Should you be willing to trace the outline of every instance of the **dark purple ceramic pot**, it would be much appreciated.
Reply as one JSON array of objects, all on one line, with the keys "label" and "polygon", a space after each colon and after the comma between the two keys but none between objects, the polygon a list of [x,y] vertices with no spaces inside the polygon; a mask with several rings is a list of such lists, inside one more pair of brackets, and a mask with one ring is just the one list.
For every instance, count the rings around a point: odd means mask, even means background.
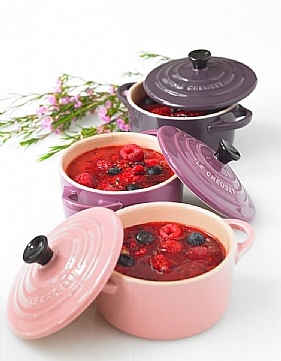
[{"label": "dark purple ceramic pot", "polygon": [[[244,64],[226,58],[212,57],[210,52],[206,50],[196,50],[191,52],[187,58],[174,60],[161,65],[150,72],[143,82],[131,83],[124,84],[118,88],[117,93],[122,102],[128,107],[130,131],[135,132],[156,134],[157,129],[163,126],[173,126],[186,132],[215,150],[218,148],[219,142],[222,138],[233,144],[235,130],[243,127],[250,123],[253,113],[238,103],[242,99],[249,95],[256,86],[257,80],[254,72]],[[158,115],[143,109],[140,105],[144,97],[148,97],[157,103],[171,107],[175,109],[194,111],[207,111],[208,115],[191,117],[175,117]]]},{"label": "dark purple ceramic pot", "polygon": [[110,145],[122,145],[134,143],[144,148],[152,149],[161,152],[160,146],[156,137],[150,135],[135,133],[127,133],[108,133],[86,138],[69,147],[63,154],[59,163],[59,170],[61,183],[63,208],[65,216],[68,217],[82,210],[93,207],[104,207],[109,208],[115,211],[130,205],[155,201],[160,201],[183,202],[183,184],[176,175],[157,185],[147,188],[130,191],[104,191],[83,186],[72,180],[66,173],[66,168],[71,161],[79,155],[92,149]]}]

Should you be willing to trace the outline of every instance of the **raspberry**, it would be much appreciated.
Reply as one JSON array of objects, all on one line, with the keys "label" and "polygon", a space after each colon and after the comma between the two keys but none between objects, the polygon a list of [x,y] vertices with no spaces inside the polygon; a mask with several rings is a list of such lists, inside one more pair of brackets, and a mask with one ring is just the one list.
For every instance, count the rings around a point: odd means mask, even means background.
[{"label": "raspberry", "polygon": [[152,107],[148,107],[148,111],[149,111],[154,114],[165,116],[171,116],[171,108],[167,106],[150,106]]},{"label": "raspberry", "polygon": [[147,251],[147,249],[142,247],[142,248],[139,249],[139,250],[135,252],[135,256],[139,256],[144,255]]},{"label": "raspberry", "polygon": [[197,246],[199,247],[194,247],[189,249],[188,256],[189,258],[193,260],[197,260],[202,259],[209,255],[209,251],[206,247],[202,246]]},{"label": "raspberry", "polygon": [[153,269],[160,273],[169,273],[171,270],[172,266],[172,262],[166,257],[162,254],[158,254],[151,257],[151,265]]},{"label": "raspberry", "polygon": [[128,144],[124,146],[123,146],[120,151],[120,156],[124,159],[126,159],[132,162],[134,162],[143,161],[144,157],[144,152],[142,148],[135,144]]},{"label": "raspberry", "polygon": [[157,159],[151,158],[153,159],[147,159],[146,158],[145,163],[147,167],[152,167],[158,164],[159,163]]},{"label": "raspberry", "polygon": [[87,187],[94,188],[97,186],[97,181],[95,177],[92,174],[88,173],[84,172],[86,173],[81,173],[76,176],[74,180],[78,183],[82,185]]},{"label": "raspberry", "polygon": [[137,175],[141,175],[145,174],[145,170],[143,166],[141,165],[134,165],[132,169],[134,174]]},{"label": "raspberry", "polygon": [[96,166],[99,170],[109,170],[107,169],[111,168],[111,163],[108,161],[103,159],[99,159],[98,161],[97,159]]},{"label": "raspberry", "polygon": [[178,241],[172,239],[168,239],[166,240],[162,240],[159,244],[159,249],[162,251],[166,251],[170,253],[174,253],[179,252],[181,251],[183,247],[182,246]]},{"label": "raspberry", "polygon": [[177,238],[177,237],[181,236],[182,232],[180,227],[178,225],[170,223],[169,223],[159,229],[159,233],[162,238],[167,239]]}]

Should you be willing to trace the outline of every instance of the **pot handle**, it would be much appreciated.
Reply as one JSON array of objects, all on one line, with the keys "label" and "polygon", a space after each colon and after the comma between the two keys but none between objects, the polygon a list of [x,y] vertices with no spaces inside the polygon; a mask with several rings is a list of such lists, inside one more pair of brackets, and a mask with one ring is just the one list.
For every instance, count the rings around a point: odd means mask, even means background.
[{"label": "pot handle", "polygon": [[252,112],[246,108],[239,104],[236,107],[231,110],[235,118],[235,121],[231,122],[224,120],[224,115],[218,117],[218,120],[212,123],[208,126],[208,130],[210,134],[211,134],[222,131],[233,130],[241,128],[249,124],[252,118]]},{"label": "pot handle", "polygon": [[253,227],[248,223],[244,221],[236,219],[225,219],[226,222],[230,225],[232,229],[241,231],[247,235],[246,239],[242,242],[237,243],[237,251],[235,257],[235,263],[239,263],[238,262],[241,258],[252,246],[254,242],[255,234]]},{"label": "pot handle", "polygon": [[150,130],[145,130],[140,133],[144,134],[153,135],[157,135],[157,131],[159,130],[155,129],[148,129]]},{"label": "pot handle", "polygon": [[62,195],[63,205],[68,208],[76,212],[78,212],[89,208],[96,207],[103,207],[108,208],[114,211],[118,210],[122,208],[123,208],[123,203],[119,201],[115,202],[111,201],[99,200],[97,200],[95,204],[93,204],[89,205],[78,202],[78,196],[75,190],[71,189],[70,187],[64,186]]},{"label": "pot handle", "polygon": [[129,106],[129,104],[127,100],[127,97],[125,92],[129,90],[135,83],[136,82],[129,82],[131,83],[126,83],[118,87],[116,91],[117,96],[122,103],[127,107]]},{"label": "pot handle", "polygon": [[114,294],[116,291],[118,287],[118,285],[114,283],[110,278],[103,288],[102,291],[103,292],[107,294]]}]

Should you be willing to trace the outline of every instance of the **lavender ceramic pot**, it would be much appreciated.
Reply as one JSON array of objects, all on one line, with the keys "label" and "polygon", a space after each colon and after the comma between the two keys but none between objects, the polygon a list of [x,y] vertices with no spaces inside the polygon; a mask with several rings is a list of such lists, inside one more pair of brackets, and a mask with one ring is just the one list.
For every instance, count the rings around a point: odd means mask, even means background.
[{"label": "lavender ceramic pot", "polygon": [[69,147],[63,154],[59,163],[59,169],[61,184],[63,209],[66,217],[91,207],[105,207],[115,211],[130,205],[155,201],[162,201],[183,202],[183,184],[175,174],[167,180],[157,185],[147,188],[130,191],[106,191],[90,188],[79,184],[72,180],[66,173],[66,168],[71,161],[79,155],[95,148],[112,145],[124,145],[134,143],[144,148],[152,149],[161,152],[157,138],[151,135],[135,133],[122,133],[110,133],[98,135],[81,140]]},{"label": "lavender ceramic pot", "polygon": [[142,99],[148,95],[145,91],[143,82],[127,83],[120,86],[117,91],[119,98],[128,109],[130,130],[133,132],[155,134],[159,128],[166,125],[173,126],[184,131],[206,144],[212,149],[217,150],[220,140],[224,139],[233,144],[235,134],[235,130],[243,127],[249,124],[252,118],[252,112],[241,105],[236,103],[229,106],[223,109],[203,116],[187,117],[174,117],[158,115],[145,110],[139,106]]}]

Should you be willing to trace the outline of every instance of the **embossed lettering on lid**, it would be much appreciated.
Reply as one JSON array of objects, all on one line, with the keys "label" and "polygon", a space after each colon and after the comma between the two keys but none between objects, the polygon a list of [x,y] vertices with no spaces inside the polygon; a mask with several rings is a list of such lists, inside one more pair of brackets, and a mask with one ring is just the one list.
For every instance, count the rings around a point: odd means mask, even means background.
[{"label": "embossed lettering on lid", "polygon": [[256,87],[257,79],[254,71],[244,64],[234,60],[218,57],[212,57],[208,50],[200,49],[190,52],[188,58],[173,60],[161,65],[150,72],[144,82],[144,87],[147,95],[159,103],[173,107],[194,110],[206,110],[221,109],[233,104],[248,96]]},{"label": "embossed lettering on lid", "polygon": [[255,208],[251,198],[233,171],[227,163],[231,160],[237,160],[241,157],[239,153],[232,145],[222,141],[219,151],[215,152],[205,144],[186,133],[172,126],[163,126],[158,130],[157,135],[162,152],[173,170],[186,186],[207,205],[222,215],[231,218],[240,219],[246,221],[251,221],[255,215]]}]

